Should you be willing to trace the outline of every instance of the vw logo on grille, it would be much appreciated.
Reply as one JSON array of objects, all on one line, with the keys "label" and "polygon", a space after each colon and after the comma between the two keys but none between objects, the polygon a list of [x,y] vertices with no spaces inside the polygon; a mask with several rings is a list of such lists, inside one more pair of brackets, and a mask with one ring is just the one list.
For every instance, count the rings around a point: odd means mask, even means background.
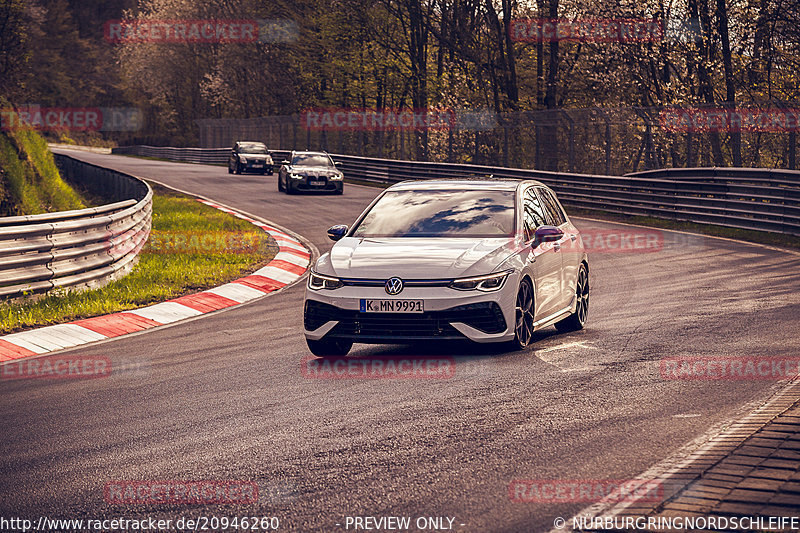
[{"label": "vw logo on grille", "polygon": [[390,295],[396,295],[403,291],[403,280],[397,277],[392,277],[387,280],[385,284],[385,291]]}]

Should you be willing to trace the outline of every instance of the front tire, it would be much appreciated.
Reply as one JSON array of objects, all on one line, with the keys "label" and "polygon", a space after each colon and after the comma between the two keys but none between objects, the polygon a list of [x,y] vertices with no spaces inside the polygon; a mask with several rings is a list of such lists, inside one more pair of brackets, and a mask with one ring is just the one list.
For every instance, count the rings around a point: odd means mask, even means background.
[{"label": "front tire", "polygon": [[317,357],[326,358],[341,357],[346,356],[352,347],[353,342],[340,339],[336,339],[322,338],[324,339],[316,340],[306,339],[307,345],[310,351]]},{"label": "front tire", "polygon": [[515,309],[515,338],[511,342],[514,348],[519,349],[524,349],[530,344],[533,336],[534,326],[534,313],[535,313],[533,288],[529,280],[523,279],[518,290]]},{"label": "front tire", "polygon": [[580,267],[577,280],[575,293],[576,297],[576,309],[573,314],[555,324],[556,329],[560,332],[568,332],[580,330],[584,328],[588,316],[589,296],[589,283],[588,270],[585,264],[582,263]]},{"label": "front tire", "polygon": [[281,192],[285,191],[285,189],[283,185],[279,174],[277,181],[278,183],[278,191]]}]

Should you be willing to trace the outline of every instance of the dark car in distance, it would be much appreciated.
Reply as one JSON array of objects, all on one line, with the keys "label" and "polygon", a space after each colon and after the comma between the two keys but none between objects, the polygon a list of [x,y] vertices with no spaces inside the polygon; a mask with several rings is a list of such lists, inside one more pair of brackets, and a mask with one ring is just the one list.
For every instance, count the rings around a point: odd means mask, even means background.
[{"label": "dark car in distance", "polygon": [[269,151],[264,143],[251,141],[237,141],[233,147],[228,162],[228,174],[241,174],[249,172],[272,175],[274,171],[273,168],[274,164]]},{"label": "dark car in distance", "polygon": [[282,161],[282,165],[278,173],[278,190],[289,194],[312,191],[325,191],[343,195],[343,173],[336,168],[337,165],[326,152],[292,151],[289,159]]}]

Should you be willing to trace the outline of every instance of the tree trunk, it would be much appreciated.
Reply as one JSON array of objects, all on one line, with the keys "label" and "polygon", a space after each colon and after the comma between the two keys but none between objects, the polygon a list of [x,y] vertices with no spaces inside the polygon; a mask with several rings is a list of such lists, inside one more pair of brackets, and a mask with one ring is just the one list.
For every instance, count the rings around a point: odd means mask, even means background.
[{"label": "tree trunk", "polygon": [[[730,42],[729,38],[728,19],[727,9],[725,0],[716,0],[718,29],[720,37],[726,88],[726,105],[730,113],[734,112],[736,105],[735,81],[733,71]],[[741,167],[741,132],[732,130],[730,133],[730,144],[733,166],[737,167]]]}]

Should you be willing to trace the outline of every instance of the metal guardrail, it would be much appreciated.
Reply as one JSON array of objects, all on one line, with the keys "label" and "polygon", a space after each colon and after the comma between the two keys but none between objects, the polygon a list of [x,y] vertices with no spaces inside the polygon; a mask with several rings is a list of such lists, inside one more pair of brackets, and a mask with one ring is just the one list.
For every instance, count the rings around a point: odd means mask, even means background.
[{"label": "metal guardrail", "polygon": [[80,184],[93,194],[113,202],[99,207],[46,214],[0,218],[0,298],[10,298],[46,292],[58,288],[71,288],[100,286],[127,273],[134,266],[139,252],[149,236],[152,212],[152,191],[146,183],[138,178],[83,162],[62,154],[55,154],[55,159],[65,179]]},{"label": "metal guardrail", "polygon": [[215,148],[211,149],[191,148],[158,147],[144,146],[131,146],[129,147],[118,147],[112,149],[112,154],[125,155],[133,155],[145,157],[151,157],[184,162],[214,164],[222,164],[227,163],[231,150],[230,148]]},{"label": "metal guardrail", "polygon": [[[800,172],[774,169],[718,168],[672,169],[655,170],[622,176],[593,175],[462,164],[404,161],[331,154],[340,163],[346,178],[384,184],[390,184],[405,180],[491,176],[505,178],[538,180],[553,188],[565,205],[579,208],[681,221],[710,224],[741,229],[781,233],[800,236]],[[126,152],[144,155],[153,147],[125,147]],[[219,152],[227,149],[170,149],[177,150]],[[275,151],[273,158],[278,164],[286,151]]]},{"label": "metal guardrail", "polygon": [[[157,147],[140,145],[139,146],[116,147],[111,149],[112,154],[119,155],[132,155],[144,157],[150,157],[182,162],[213,164],[227,164],[231,152],[231,148],[191,148]],[[289,156],[290,151],[286,150],[269,150],[275,164],[280,164],[280,161]]]}]

